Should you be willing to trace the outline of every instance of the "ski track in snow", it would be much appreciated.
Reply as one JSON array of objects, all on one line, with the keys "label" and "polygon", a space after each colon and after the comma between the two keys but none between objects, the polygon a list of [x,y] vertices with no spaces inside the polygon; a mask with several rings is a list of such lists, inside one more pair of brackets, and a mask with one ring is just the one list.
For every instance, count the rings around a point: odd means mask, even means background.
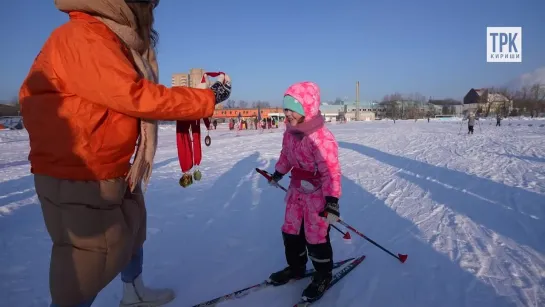
[{"label": "ski track in snow", "polygon": [[[343,176],[343,195],[340,202],[342,219],[392,251],[410,255],[404,265],[353,233],[351,243],[345,243],[337,232],[331,232],[335,260],[366,253],[366,260],[324,295],[314,306],[453,306],[545,306],[545,128],[538,127],[543,121],[505,121],[500,129],[483,120],[471,137],[466,135],[467,127],[456,122],[384,121],[329,125],[339,142]],[[144,278],[149,285],[174,287],[178,298],[167,306],[190,306],[259,282],[285,264],[280,228],[284,211],[284,191],[270,187],[254,170],[258,167],[272,171],[281,147],[282,129],[260,134],[254,131],[230,132],[221,124],[219,130],[211,132],[212,146],[203,147],[202,180],[185,189],[177,184],[181,174],[178,163],[174,127],[166,125],[160,128],[160,142],[153,175],[146,197],[148,212],[148,239],[145,245]],[[35,307],[49,305],[48,277],[49,255],[51,246],[34,190],[28,162],[28,137],[25,131],[0,131],[0,262],[0,306]],[[237,300],[225,302],[220,306],[290,306],[297,301],[307,281],[299,281],[293,285],[266,289]],[[121,282],[117,277],[98,296],[93,306],[117,306],[121,295]]]}]

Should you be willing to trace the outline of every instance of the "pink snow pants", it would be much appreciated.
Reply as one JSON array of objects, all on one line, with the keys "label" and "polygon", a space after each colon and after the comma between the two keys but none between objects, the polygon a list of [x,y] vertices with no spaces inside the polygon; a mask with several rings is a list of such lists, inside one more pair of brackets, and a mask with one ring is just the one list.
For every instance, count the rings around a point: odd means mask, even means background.
[{"label": "pink snow pants", "polygon": [[301,228],[301,223],[304,223],[304,229],[306,240],[309,244],[317,244],[326,243],[329,228],[329,224],[318,214],[324,209],[325,203],[325,198],[323,197],[321,189],[308,194],[302,192],[297,188],[290,185],[286,199],[285,220],[281,230],[287,234],[298,235]]}]

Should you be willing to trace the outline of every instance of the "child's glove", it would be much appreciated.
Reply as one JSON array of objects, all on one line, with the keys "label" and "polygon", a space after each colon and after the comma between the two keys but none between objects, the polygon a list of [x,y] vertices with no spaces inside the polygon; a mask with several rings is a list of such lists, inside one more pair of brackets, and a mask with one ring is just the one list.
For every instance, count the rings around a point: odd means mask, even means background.
[{"label": "child's glove", "polygon": [[283,177],[285,175],[275,170],[274,174],[273,174],[269,183],[272,186],[278,186],[278,183]]},{"label": "child's glove", "polygon": [[335,197],[327,196],[325,197],[326,201],[326,204],[324,210],[319,214],[324,217],[329,224],[331,224],[336,223],[339,219],[340,215],[339,212],[339,208],[338,199]]}]

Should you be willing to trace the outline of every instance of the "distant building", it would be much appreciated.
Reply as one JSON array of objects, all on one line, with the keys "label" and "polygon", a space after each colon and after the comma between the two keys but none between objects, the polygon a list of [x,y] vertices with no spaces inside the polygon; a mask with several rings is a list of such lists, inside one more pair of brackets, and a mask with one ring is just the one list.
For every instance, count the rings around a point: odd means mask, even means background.
[{"label": "distant building", "polygon": [[338,120],[340,120],[340,114],[344,112],[344,106],[342,105],[337,105],[321,104],[320,107],[320,111],[321,113],[324,117],[327,122],[334,122]]},{"label": "distant building", "polygon": [[189,85],[189,74],[185,73],[176,73],[172,75],[171,87],[172,86],[183,86],[188,87]]},{"label": "distant building", "polygon": [[[362,112],[373,112],[375,113],[384,111],[384,108],[378,102],[370,101],[360,101],[359,104],[359,111]],[[356,112],[357,108],[356,107],[357,103],[353,101],[347,101],[349,102],[344,102],[345,110],[345,112]]]},{"label": "distant building", "polygon": [[464,97],[463,106],[463,113],[472,112],[476,114],[481,114],[481,116],[487,116],[499,114],[507,115],[513,110],[513,101],[501,93],[490,93],[488,89],[476,89],[472,88]]},{"label": "distant building", "polygon": [[427,102],[410,100],[406,100],[402,99],[402,100],[383,101],[379,103],[383,111],[382,115],[385,117],[399,119],[408,119],[421,118],[425,117],[428,113],[429,109],[429,105]]},{"label": "distant building", "polygon": [[[343,118],[348,121],[352,121],[356,120],[356,114],[358,107],[357,108],[358,103],[351,101],[346,101],[341,104],[332,104],[322,103],[320,106],[320,110],[326,121],[331,122],[339,120]],[[384,110],[383,106],[379,105],[379,103],[370,101],[360,101],[359,104],[359,120],[367,121],[371,120],[375,120]]]},{"label": "distant building", "polygon": [[191,69],[190,69],[189,73],[176,73],[172,75],[171,85],[174,86],[178,86],[195,87],[200,83],[205,72],[205,70],[200,68],[193,68]]},{"label": "distant building", "polygon": [[460,101],[452,99],[429,99],[428,102],[430,112],[433,115],[461,115],[463,111],[463,103]]},{"label": "distant building", "polygon": [[[377,118],[376,117],[374,112],[366,111],[360,111],[359,114],[359,121],[373,121]],[[346,112],[344,113],[344,117],[346,120],[347,121],[356,121],[356,116],[357,116],[355,111],[353,112]]]},{"label": "distant building", "polygon": [[[217,119],[221,119],[238,118],[239,116],[243,118],[254,118],[258,117],[258,108],[231,108],[229,109],[225,108],[217,109],[214,111],[213,118]],[[261,119],[267,118],[271,118],[277,121],[283,121],[285,117],[282,107],[277,107],[275,108],[260,108]]]},{"label": "distant building", "polygon": [[189,70],[189,83],[191,87],[195,87],[200,83],[205,72],[205,69],[193,68]]}]

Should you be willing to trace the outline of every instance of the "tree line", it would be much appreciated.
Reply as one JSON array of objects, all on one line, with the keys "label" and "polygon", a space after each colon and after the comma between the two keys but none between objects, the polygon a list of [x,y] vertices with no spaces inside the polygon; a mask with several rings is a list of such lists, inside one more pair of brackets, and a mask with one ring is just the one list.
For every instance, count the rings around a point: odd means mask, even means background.
[{"label": "tree line", "polygon": [[[493,111],[497,114],[501,114],[504,116],[511,116],[528,115],[534,117],[541,113],[545,113],[545,84],[532,84],[534,85],[525,86],[517,90],[510,89],[506,87],[500,87],[496,88],[492,87],[487,89],[488,94],[499,94],[508,99],[502,99],[501,96],[493,96],[491,103],[492,102],[497,102],[488,104],[488,109],[482,110],[485,115]],[[508,113],[508,101],[512,101],[513,105],[513,109]],[[494,101],[494,97],[498,97],[498,101]],[[490,109],[494,107],[496,108],[494,110]]]},{"label": "tree line", "polygon": [[[477,113],[486,117],[490,114],[498,114],[503,117],[512,116],[528,115],[534,117],[545,112],[545,84],[534,84],[515,90],[505,87],[495,87],[483,88],[484,92],[481,97],[481,102],[483,107],[478,108]],[[456,106],[462,105],[462,102],[451,98],[436,100],[428,99],[423,95],[419,93],[403,94],[396,92],[392,94],[385,95],[379,103],[382,107],[384,115],[391,118],[402,118],[406,119],[419,118],[437,115],[456,115]]]},{"label": "tree line", "polygon": [[429,117],[439,114],[455,114],[455,108],[452,104],[461,104],[453,99],[449,99],[434,101],[436,105],[442,105],[442,108],[441,112],[437,110],[428,98],[422,94],[417,92],[415,93],[404,94],[397,92],[385,95],[379,103],[383,111],[382,112],[385,117],[397,119],[411,119]]}]

